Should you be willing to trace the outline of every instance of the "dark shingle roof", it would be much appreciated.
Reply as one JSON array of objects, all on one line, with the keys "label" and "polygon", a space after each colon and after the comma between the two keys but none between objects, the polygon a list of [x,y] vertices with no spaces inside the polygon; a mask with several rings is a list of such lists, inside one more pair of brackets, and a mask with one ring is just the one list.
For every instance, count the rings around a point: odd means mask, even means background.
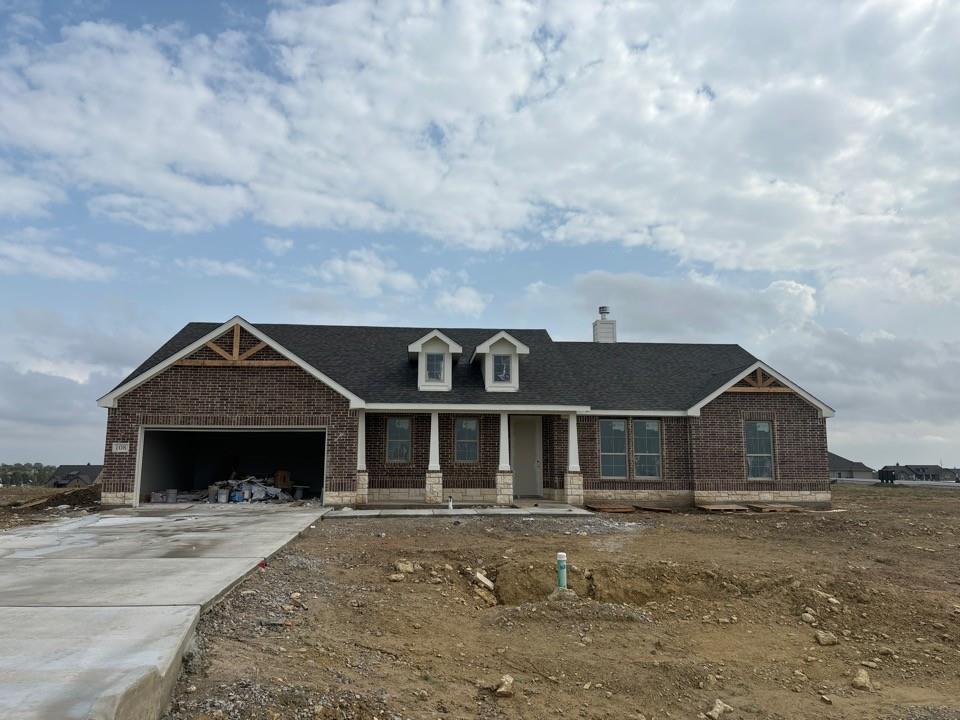
[{"label": "dark shingle roof", "polygon": [[54,473],[47,482],[48,487],[62,487],[67,485],[76,480],[79,484],[86,485],[92,484],[99,476],[102,470],[103,465],[96,465],[87,464],[83,465],[64,465],[58,466]]},{"label": "dark shingle roof", "polygon": [[829,471],[849,471],[874,472],[873,469],[860,462],[847,459],[834,453],[828,451]]},{"label": "dark shingle roof", "polygon": [[[417,389],[417,364],[407,351],[407,346],[436,328],[271,324],[255,324],[259,330],[368,403],[423,403],[588,405],[596,409],[686,410],[757,360],[738,345],[701,344],[556,342],[543,329],[509,329],[505,330],[529,348],[529,355],[520,356],[520,390],[512,393],[486,393],[479,362],[469,363],[475,347],[503,329],[439,328],[441,332],[462,346],[463,353],[453,367],[451,392],[422,392]],[[119,384],[124,384],[220,326],[216,323],[189,323]]]}]

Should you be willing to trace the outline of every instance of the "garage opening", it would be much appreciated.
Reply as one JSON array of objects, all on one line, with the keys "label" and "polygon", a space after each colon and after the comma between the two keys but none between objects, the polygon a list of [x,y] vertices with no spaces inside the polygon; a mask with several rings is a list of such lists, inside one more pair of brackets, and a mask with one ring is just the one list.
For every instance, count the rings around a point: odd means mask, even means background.
[{"label": "garage opening", "polygon": [[139,499],[141,503],[150,501],[153,492],[165,493],[172,488],[184,493],[204,491],[216,482],[249,477],[274,478],[278,472],[286,473],[291,495],[299,487],[304,497],[322,497],[324,484],[325,436],[324,431],[259,430],[255,431],[233,430],[171,430],[153,429],[144,431],[140,476]]}]

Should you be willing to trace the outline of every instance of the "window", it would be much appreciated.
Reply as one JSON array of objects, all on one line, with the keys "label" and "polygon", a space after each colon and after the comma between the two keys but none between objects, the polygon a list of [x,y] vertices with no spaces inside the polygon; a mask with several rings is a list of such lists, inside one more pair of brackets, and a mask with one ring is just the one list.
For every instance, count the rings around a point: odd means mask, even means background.
[{"label": "window", "polygon": [[600,431],[600,445],[601,477],[608,478],[626,478],[627,472],[626,429],[626,420],[602,419],[599,421]]},{"label": "window", "polygon": [[751,421],[745,423],[745,436],[748,479],[773,479],[772,434],[772,424],[767,421]]},{"label": "window", "polygon": [[426,353],[426,380],[432,382],[442,382],[444,378],[445,355],[441,353]]},{"label": "window", "polygon": [[477,418],[456,418],[455,425],[455,461],[463,463],[473,463],[478,461],[479,427],[479,422]]},{"label": "window", "polygon": [[512,357],[509,355],[493,355],[493,367],[494,381],[509,383],[511,380],[511,375]]},{"label": "window", "polygon": [[411,417],[390,417],[387,421],[387,463],[410,463],[411,455]]},{"label": "window", "polygon": [[643,420],[635,419],[633,423],[635,466],[635,475],[643,477],[660,477],[661,467],[660,421],[656,420]]}]

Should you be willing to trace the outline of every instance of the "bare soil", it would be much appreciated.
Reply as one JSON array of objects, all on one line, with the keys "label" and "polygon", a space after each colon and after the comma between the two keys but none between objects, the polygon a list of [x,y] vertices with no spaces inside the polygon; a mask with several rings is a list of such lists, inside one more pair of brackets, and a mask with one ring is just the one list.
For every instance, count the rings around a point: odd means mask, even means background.
[{"label": "bare soil", "polygon": [[82,515],[99,508],[100,491],[98,486],[83,488],[60,488],[25,486],[0,487],[0,532],[28,525]]},{"label": "bare soil", "polygon": [[[732,708],[722,718],[769,719],[844,718],[960,718],[960,493],[934,489],[839,486],[834,497],[835,513],[706,515],[701,513],[602,515],[584,519],[472,518],[405,518],[323,521],[250,577],[200,621],[198,646],[179,682],[167,720],[315,718],[698,718],[720,699]],[[571,586],[581,598],[573,603],[546,600],[554,585],[554,556],[561,549],[569,554]],[[477,590],[472,578],[479,568],[495,583],[495,597]],[[506,673],[514,677],[513,694],[502,698],[494,691]],[[851,683],[859,670],[866,670],[872,689],[855,689]],[[837,645],[820,646],[814,638],[819,629],[836,635]]]}]

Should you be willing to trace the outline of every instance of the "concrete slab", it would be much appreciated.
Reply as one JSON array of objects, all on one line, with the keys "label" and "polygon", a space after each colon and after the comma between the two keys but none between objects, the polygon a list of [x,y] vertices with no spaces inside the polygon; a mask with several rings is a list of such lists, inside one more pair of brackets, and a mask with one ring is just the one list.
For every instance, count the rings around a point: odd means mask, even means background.
[{"label": "concrete slab", "polygon": [[163,708],[178,674],[183,649],[192,637],[198,614],[231,588],[260,562],[315,523],[327,512],[326,508],[285,508],[281,506],[194,506],[142,513],[129,510],[23,528],[0,534],[0,709],[0,717],[22,720],[156,719]]},{"label": "concrete slab", "polygon": [[[0,608],[0,625],[3,629],[3,651],[0,656],[0,718],[39,718],[64,720],[131,716],[129,710],[138,709],[141,717],[155,717],[171,691],[177,677],[184,648],[192,637],[200,610],[195,606],[179,607],[41,608]],[[31,661],[42,658],[42,665]]]},{"label": "concrete slab", "polygon": [[511,508],[502,507],[498,508],[483,508],[477,509],[477,514],[487,516],[510,515],[529,515],[528,510],[520,508]]},{"label": "concrete slab", "polygon": [[323,520],[347,519],[352,518],[371,518],[380,517],[381,510],[373,510],[357,509],[343,508],[345,509],[336,510],[325,515]]},{"label": "concrete slab", "polygon": [[452,510],[444,508],[446,509],[440,509],[432,510],[432,514],[435,516],[474,516],[478,514],[477,509],[465,508],[455,508]]},{"label": "concrete slab", "polygon": [[226,559],[222,558],[155,558],[151,559],[50,559],[0,560],[0,607],[97,607],[169,605],[192,605],[205,607],[218,598],[236,582],[257,566],[259,558]]}]

